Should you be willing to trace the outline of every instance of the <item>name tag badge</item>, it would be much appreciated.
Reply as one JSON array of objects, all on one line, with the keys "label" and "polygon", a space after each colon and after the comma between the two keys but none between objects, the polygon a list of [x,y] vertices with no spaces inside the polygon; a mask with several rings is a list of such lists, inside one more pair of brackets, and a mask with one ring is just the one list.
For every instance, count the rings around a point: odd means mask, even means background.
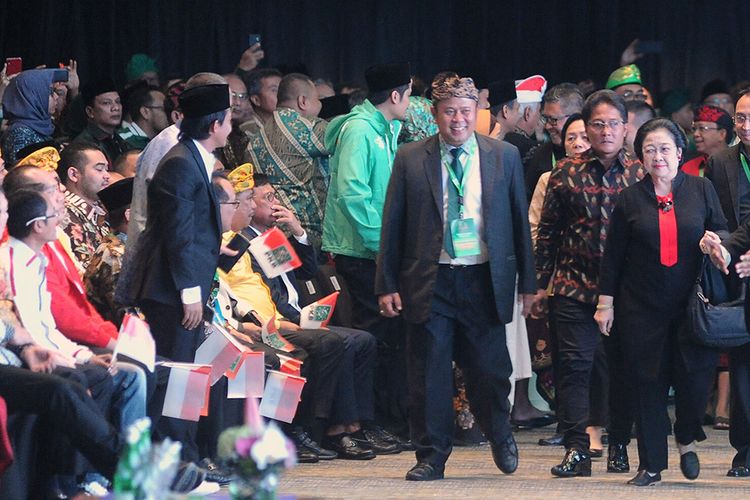
[{"label": "name tag badge", "polygon": [[475,223],[473,218],[467,218],[463,219],[456,219],[451,222],[451,233],[455,257],[462,257],[478,255],[480,252],[479,238],[476,230]]}]

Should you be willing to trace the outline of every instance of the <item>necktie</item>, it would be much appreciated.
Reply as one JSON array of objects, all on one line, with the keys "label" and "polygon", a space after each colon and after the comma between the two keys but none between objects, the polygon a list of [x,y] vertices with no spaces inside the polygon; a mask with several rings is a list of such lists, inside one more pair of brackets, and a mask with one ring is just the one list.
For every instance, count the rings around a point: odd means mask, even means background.
[{"label": "necktie", "polygon": [[[446,251],[451,258],[456,258],[453,247],[451,227],[453,221],[459,219],[459,195],[458,190],[449,177],[447,184],[448,196],[447,214],[446,218],[444,240],[444,247]],[[450,151],[453,157],[451,166],[460,185],[463,175],[463,170],[459,160],[460,156],[463,151],[459,146]]]}]

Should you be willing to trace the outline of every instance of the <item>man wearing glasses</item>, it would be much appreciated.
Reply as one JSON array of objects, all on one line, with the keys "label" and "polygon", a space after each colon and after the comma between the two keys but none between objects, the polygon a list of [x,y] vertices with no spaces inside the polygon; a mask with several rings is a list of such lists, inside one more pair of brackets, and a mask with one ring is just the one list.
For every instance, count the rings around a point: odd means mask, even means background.
[{"label": "man wearing glasses", "polygon": [[681,165],[684,172],[691,175],[704,176],[708,158],[727,149],[734,138],[733,128],[734,124],[731,116],[721,108],[709,105],[703,105],[694,110],[692,128],[696,149],[700,155]]},{"label": "man wearing glasses", "polygon": [[[709,157],[706,169],[706,176],[714,183],[730,232],[734,232],[747,221],[750,214],[750,89],[744,89],[735,105],[734,130],[738,137],[739,143]],[[750,389],[750,344],[729,350],[729,364],[731,391],[730,414],[730,443],[738,451],[732,461],[732,467],[726,475],[733,477],[750,477]],[[730,287],[737,291],[741,283],[734,271],[735,259],[728,267],[732,270],[730,281]]]},{"label": "man wearing glasses", "polygon": [[541,119],[545,125],[545,131],[550,138],[549,142],[544,143],[534,150],[533,155],[526,166],[525,180],[527,195],[527,200],[530,200],[539,178],[543,173],[551,171],[557,161],[565,157],[562,134],[562,129],[569,116],[575,113],[580,113],[584,99],[582,93],[574,83],[561,83],[548,90],[543,97]]},{"label": "man wearing glasses", "polygon": [[[591,399],[599,403],[590,408],[592,370],[607,388],[607,356],[603,353],[614,354],[618,350],[610,338],[603,344],[593,317],[598,296],[599,264],[606,238],[609,219],[621,190],[637,182],[645,174],[641,163],[630,158],[624,150],[627,116],[624,99],[609,89],[593,93],[587,100],[582,111],[591,149],[580,157],[561,160],[551,174],[539,224],[535,255],[540,298],[546,296],[548,284],[552,284],[552,309],[560,355],[557,388],[557,406],[566,454],[561,464],[552,468],[552,474],[561,477],[586,476],[591,475],[590,443],[586,426],[605,426],[607,417],[606,392]],[[615,395],[610,401],[609,454],[607,470],[611,472],[628,472],[627,448],[632,420],[628,416],[630,412],[616,359],[609,358],[612,375],[609,392]]]}]

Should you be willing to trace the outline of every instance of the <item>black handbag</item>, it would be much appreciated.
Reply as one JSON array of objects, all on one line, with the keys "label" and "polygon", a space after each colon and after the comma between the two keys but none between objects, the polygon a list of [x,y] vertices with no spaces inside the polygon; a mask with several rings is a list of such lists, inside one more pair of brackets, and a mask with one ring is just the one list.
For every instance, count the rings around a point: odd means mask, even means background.
[{"label": "black handbag", "polygon": [[745,321],[744,296],[728,302],[728,295],[724,278],[705,255],[700,272],[688,301],[687,308],[688,315],[686,332],[689,340],[700,345],[715,348],[728,348],[740,346],[750,342],[750,338]]}]

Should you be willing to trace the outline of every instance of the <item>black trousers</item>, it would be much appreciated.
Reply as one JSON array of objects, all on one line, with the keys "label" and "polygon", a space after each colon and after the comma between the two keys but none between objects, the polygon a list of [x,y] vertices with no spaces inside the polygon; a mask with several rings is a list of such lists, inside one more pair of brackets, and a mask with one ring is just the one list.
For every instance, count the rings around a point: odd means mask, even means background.
[{"label": "black trousers", "polygon": [[729,436],[731,445],[735,448],[736,454],[732,461],[732,467],[741,466],[750,466],[750,344],[729,350],[729,365],[731,390],[730,395],[730,427]]},{"label": "black trousers", "polygon": [[442,469],[452,450],[455,414],[453,403],[454,390],[452,361],[456,361],[464,373],[467,394],[472,410],[484,435],[493,443],[499,443],[511,434],[508,398],[512,368],[506,344],[505,327],[499,320],[494,302],[489,266],[485,264],[460,268],[440,265],[428,322],[420,324],[408,324],[407,337],[411,438],[417,448],[416,455],[418,462],[428,462]]},{"label": "black trousers", "polygon": [[657,473],[668,468],[668,445],[667,441],[671,424],[667,410],[669,386],[675,387],[675,411],[674,434],[678,444],[689,444],[694,441],[701,441],[707,438],[701,427],[715,372],[715,367],[690,370],[679,351],[676,329],[676,325],[670,325],[653,325],[653,329],[660,328],[668,329],[669,338],[664,346],[656,380],[638,380],[633,376],[633,397],[638,441],[639,469]]},{"label": "black trousers", "polygon": [[[185,329],[181,324],[184,313],[182,308],[151,301],[143,301],[140,306],[150,327],[156,346],[157,355],[162,356],[176,362],[183,362],[192,363],[198,346],[202,325],[192,330]],[[155,434],[161,438],[168,437],[182,443],[182,460],[196,462],[200,460],[200,456],[197,443],[197,422],[161,416],[154,425]],[[163,402],[164,393],[155,398],[154,407],[160,411],[159,399]]]},{"label": "black trousers", "polygon": [[[42,420],[41,428],[50,428],[50,435],[58,434],[64,436],[105,476],[112,478],[119,459],[119,454],[123,444],[117,431],[104,418],[98,407],[86,392],[84,386],[57,376],[31,372],[30,370],[8,366],[0,366],[0,394],[6,401],[9,414],[26,413],[39,415]],[[49,449],[49,443],[39,447],[39,452],[43,454]],[[42,462],[47,461],[44,456],[40,458]],[[71,460],[69,455],[63,459]]]},{"label": "black trousers", "polygon": [[632,390],[631,384],[628,377],[622,349],[618,335],[614,332],[607,336],[603,336],[602,340],[606,353],[608,372],[608,410],[609,422],[607,426],[610,445],[623,445],[627,446],[630,442],[631,434],[634,422],[634,412]]},{"label": "black trousers", "polygon": [[342,255],[335,255],[336,270],[345,280],[351,296],[352,306],[352,326],[357,329],[367,331],[377,339],[377,356],[374,379],[375,419],[377,423],[397,434],[404,436],[408,433],[407,422],[407,390],[403,382],[406,378],[406,351],[403,321],[399,318],[386,318],[380,315],[377,297],[374,292],[375,284],[376,262],[371,259],[358,258]]},{"label": "black trousers", "polygon": [[341,338],[345,345],[342,360],[342,366],[333,403],[331,422],[339,424],[348,424],[353,422],[370,421],[374,420],[374,396],[373,379],[377,345],[374,336],[365,331],[349,328],[330,326],[330,330]]},{"label": "black trousers", "polygon": [[[559,424],[558,429],[564,436],[564,446],[569,449],[588,450],[590,445],[586,427],[593,424],[601,425],[606,418],[607,400],[601,394],[608,386],[606,357],[599,330],[593,318],[596,306],[565,297],[555,296],[550,299],[553,303],[555,325],[559,359],[558,363],[557,402]],[[599,394],[593,398],[597,404],[595,422],[591,420],[592,410],[592,372],[596,366],[596,375],[599,379]]]}]

